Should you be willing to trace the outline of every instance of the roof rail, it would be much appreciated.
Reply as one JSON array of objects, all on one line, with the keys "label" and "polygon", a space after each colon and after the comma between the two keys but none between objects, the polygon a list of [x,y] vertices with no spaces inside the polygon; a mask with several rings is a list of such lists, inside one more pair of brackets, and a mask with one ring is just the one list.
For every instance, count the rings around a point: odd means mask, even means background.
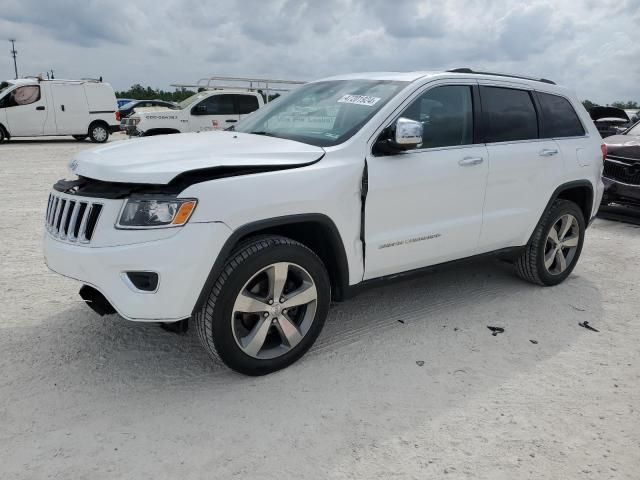
[{"label": "roof rail", "polygon": [[510,74],[491,72],[475,71],[470,68],[458,68],[447,70],[447,72],[454,73],[459,73],[476,74],[498,76],[512,78],[522,79],[541,82],[549,84],[556,85],[554,81],[548,79],[542,78],[535,78],[526,76],[522,76]]},{"label": "roof rail", "polygon": [[[226,89],[234,89],[252,91],[260,90],[265,91],[268,100],[270,92],[287,92],[293,88],[293,86],[307,83],[307,82],[295,80],[270,79],[238,77],[212,76],[204,78],[198,80],[196,84],[171,84],[172,87],[183,88]],[[274,88],[273,84],[278,85],[284,85],[284,87]],[[226,82],[223,84],[218,82]]]}]

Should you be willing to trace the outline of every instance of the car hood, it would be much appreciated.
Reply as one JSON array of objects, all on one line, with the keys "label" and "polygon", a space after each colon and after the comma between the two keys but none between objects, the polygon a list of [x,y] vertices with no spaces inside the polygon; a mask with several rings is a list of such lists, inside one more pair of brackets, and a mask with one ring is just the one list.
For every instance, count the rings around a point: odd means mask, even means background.
[{"label": "car hood", "polygon": [[219,167],[235,167],[245,170],[255,168],[262,170],[272,167],[277,169],[308,165],[320,159],[325,153],[322,148],[290,140],[259,135],[224,131],[164,135],[138,139],[113,142],[97,148],[81,152],[72,159],[69,165],[72,172],[79,176],[103,181],[148,184],[167,184],[177,176],[182,173]]},{"label": "car hood", "polygon": [[626,123],[630,120],[626,112],[622,109],[614,107],[606,107],[596,106],[589,109],[589,113],[593,121],[604,119],[617,119],[624,120]]},{"label": "car hood", "polygon": [[630,159],[640,160],[640,137],[628,135],[614,135],[604,139],[604,141],[607,146],[607,151],[608,155]]}]

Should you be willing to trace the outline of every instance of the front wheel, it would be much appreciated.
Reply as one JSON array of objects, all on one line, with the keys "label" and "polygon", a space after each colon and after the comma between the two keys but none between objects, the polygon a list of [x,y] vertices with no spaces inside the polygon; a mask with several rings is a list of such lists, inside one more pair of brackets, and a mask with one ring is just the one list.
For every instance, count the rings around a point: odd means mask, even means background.
[{"label": "front wheel", "polygon": [[518,275],[525,280],[545,286],[557,285],[566,279],[571,273],[577,262],[582,250],[586,226],[582,210],[573,202],[558,198],[544,215],[535,230],[530,241],[522,255],[517,259],[516,264]]},{"label": "front wheel", "polygon": [[106,125],[101,123],[95,123],[90,126],[89,131],[89,136],[92,142],[97,143],[104,143],[108,140],[109,136],[109,131]]},{"label": "front wheel", "polygon": [[215,358],[219,358],[232,369],[248,375],[264,375],[286,367],[302,357],[315,341],[324,324],[330,303],[330,281],[324,265],[314,252],[296,241],[281,236],[270,236],[251,239],[242,243],[230,257],[211,291],[208,301],[193,319],[202,345]]}]

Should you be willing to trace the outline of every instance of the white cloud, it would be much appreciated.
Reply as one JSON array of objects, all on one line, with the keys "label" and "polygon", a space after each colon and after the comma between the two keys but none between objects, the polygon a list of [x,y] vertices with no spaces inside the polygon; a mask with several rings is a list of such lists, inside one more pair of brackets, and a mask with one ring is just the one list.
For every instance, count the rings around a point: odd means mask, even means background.
[{"label": "white cloud", "polygon": [[[466,66],[546,77],[576,89],[581,97],[604,103],[619,99],[640,100],[640,44],[638,38],[640,19],[640,0],[571,0],[555,1],[464,0],[430,1],[406,0],[258,0],[207,2],[203,0],[139,0],[133,3],[90,0],[61,0],[45,3],[35,0],[5,0],[0,11],[0,31],[18,40],[20,73],[35,74],[53,68],[58,76],[70,78],[101,75],[119,89],[138,83],[165,88],[173,82],[193,82],[208,75],[269,76],[283,78],[310,79],[353,71],[433,69]],[[0,64],[0,78],[10,78],[14,72],[9,55]]]}]

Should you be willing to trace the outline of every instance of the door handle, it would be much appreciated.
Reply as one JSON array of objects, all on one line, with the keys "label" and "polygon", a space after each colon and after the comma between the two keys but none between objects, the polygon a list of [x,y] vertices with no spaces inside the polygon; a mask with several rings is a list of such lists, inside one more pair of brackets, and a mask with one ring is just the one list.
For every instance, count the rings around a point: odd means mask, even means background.
[{"label": "door handle", "polygon": [[235,119],[234,119],[227,119],[226,122],[229,123],[235,123],[239,121]]},{"label": "door handle", "polygon": [[547,156],[545,157],[553,156],[559,153],[557,149],[542,149],[539,153],[540,156]]},{"label": "door handle", "polygon": [[466,157],[458,161],[459,166],[471,166],[480,164],[484,161],[482,157]]},{"label": "door handle", "polygon": [[35,108],[37,109],[35,110],[43,111],[41,110],[45,110],[45,106],[39,106]]}]

